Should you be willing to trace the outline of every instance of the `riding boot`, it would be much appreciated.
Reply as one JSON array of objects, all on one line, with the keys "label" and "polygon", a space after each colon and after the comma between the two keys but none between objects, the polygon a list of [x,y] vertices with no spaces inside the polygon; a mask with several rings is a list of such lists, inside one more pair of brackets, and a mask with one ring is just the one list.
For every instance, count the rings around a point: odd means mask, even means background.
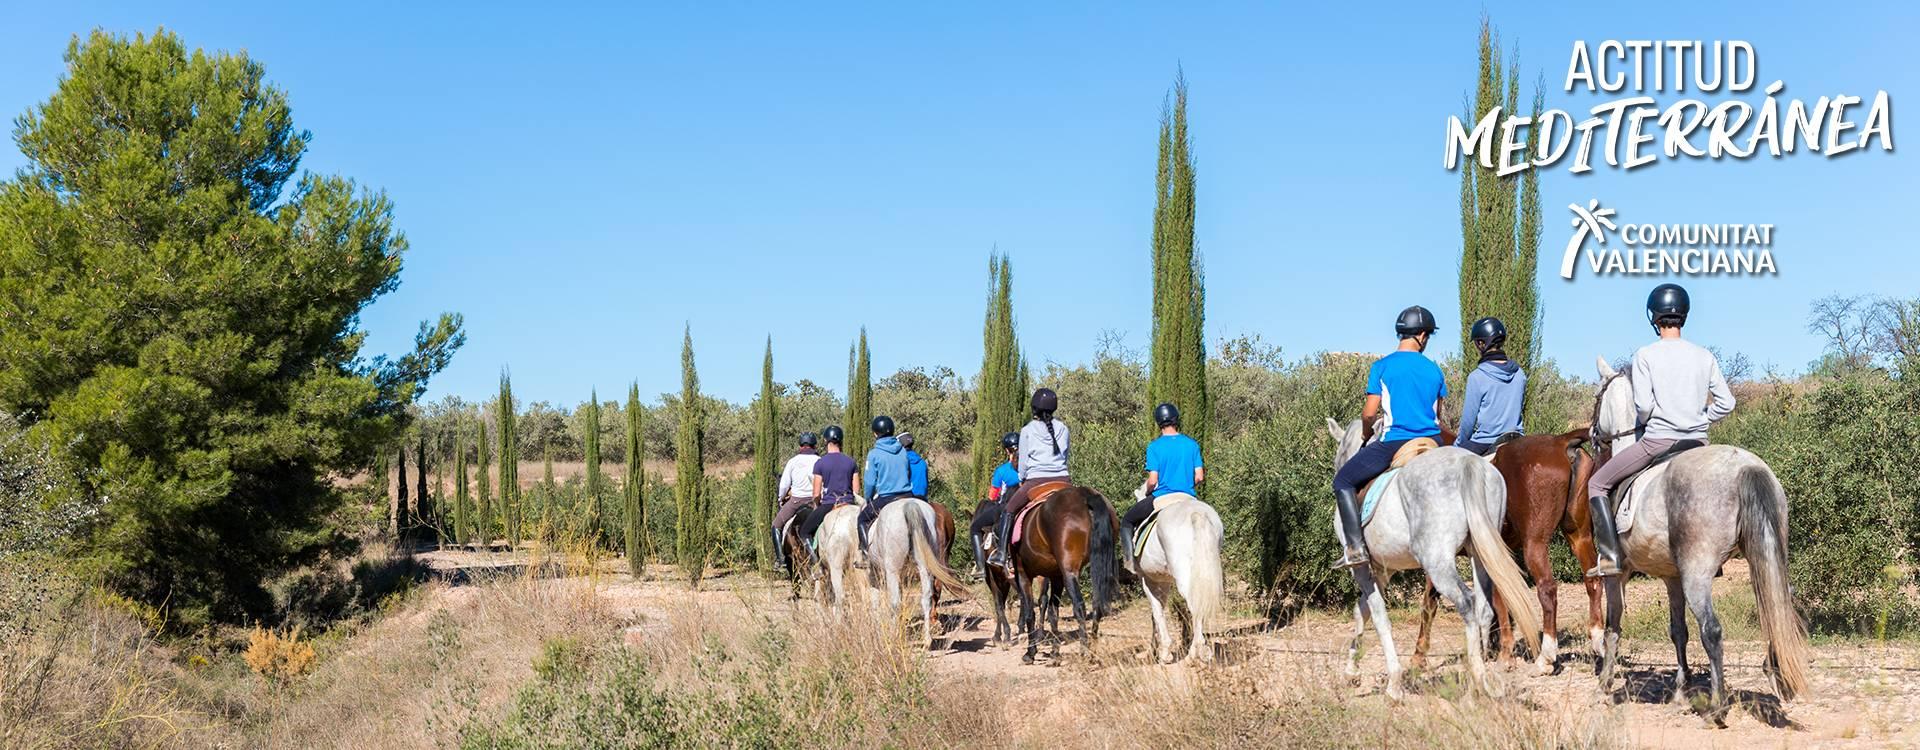
[{"label": "riding boot", "polygon": [[985,580],[987,575],[986,564],[986,556],[982,544],[982,538],[979,536],[971,536],[973,546],[976,569],[979,580]]},{"label": "riding boot", "polygon": [[1014,522],[1014,513],[1003,509],[1002,514],[998,521],[998,526],[995,547],[990,562],[1003,568],[1010,568],[1009,559],[1012,529]]},{"label": "riding boot", "polygon": [[1366,548],[1359,500],[1355,491],[1348,489],[1336,490],[1336,506],[1338,519],[1341,526],[1344,551],[1343,558],[1335,568],[1365,566],[1370,564],[1370,557]]},{"label": "riding boot", "polygon": [[1589,578],[1618,576],[1623,573],[1621,547],[1610,504],[1605,496],[1589,497],[1589,506],[1593,539],[1597,555],[1597,565],[1585,574]]},{"label": "riding boot", "polygon": [[866,526],[856,521],[857,536],[859,545],[860,557],[854,561],[853,567],[860,569],[866,568],[869,554],[869,549],[868,530]]},{"label": "riding boot", "polygon": [[1137,563],[1134,556],[1134,541],[1135,531],[1131,525],[1122,523],[1119,532],[1119,547],[1124,569],[1129,573],[1137,576],[1139,572],[1137,568]]},{"label": "riding boot", "polygon": [[779,568],[783,571],[787,572],[791,572],[787,554],[783,547],[783,538],[780,529],[775,528],[771,533],[773,544],[772,549]]}]

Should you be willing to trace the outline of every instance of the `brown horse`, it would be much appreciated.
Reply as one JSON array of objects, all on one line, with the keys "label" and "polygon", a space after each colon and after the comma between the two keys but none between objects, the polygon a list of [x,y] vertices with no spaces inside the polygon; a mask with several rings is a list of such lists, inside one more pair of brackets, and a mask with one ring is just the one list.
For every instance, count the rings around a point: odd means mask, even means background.
[{"label": "brown horse", "polygon": [[[1091,635],[1097,635],[1099,621],[1108,611],[1115,584],[1115,532],[1119,521],[1110,503],[1095,490],[1062,482],[1045,483],[1030,490],[1032,509],[1021,522],[1021,542],[1010,549],[1014,583],[1021,597],[1021,624],[1028,629],[1029,640],[1023,663],[1033,663],[1042,626],[1031,585],[1037,580],[1046,582],[1054,592],[1063,592],[1071,598],[1083,648],[1090,648]],[[1090,612],[1079,587],[1080,570],[1091,564],[1093,600]],[[1059,657],[1058,598],[1049,594],[1046,605],[1053,622],[1054,639],[1053,658]]]},{"label": "brown horse", "polygon": [[[1542,606],[1542,642],[1536,650],[1536,670],[1543,675],[1553,672],[1557,658],[1557,581],[1553,573],[1549,545],[1556,530],[1564,534],[1584,570],[1596,564],[1587,504],[1582,494],[1595,463],[1580,449],[1590,434],[1585,427],[1563,434],[1526,436],[1502,445],[1491,462],[1503,477],[1507,490],[1507,509],[1501,535],[1509,548],[1521,554]],[[1441,601],[1430,585],[1423,603],[1419,635],[1412,661],[1416,668],[1424,666],[1432,621]],[[1513,629],[1506,603],[1497,597],[1493,601],[1499,631],[1498,661],[1509,662],[1513,653]],[[1597,645],[1602,631],[1602,588],[1597,578],[1585,582],[1589,601],[1589,635]]]}]

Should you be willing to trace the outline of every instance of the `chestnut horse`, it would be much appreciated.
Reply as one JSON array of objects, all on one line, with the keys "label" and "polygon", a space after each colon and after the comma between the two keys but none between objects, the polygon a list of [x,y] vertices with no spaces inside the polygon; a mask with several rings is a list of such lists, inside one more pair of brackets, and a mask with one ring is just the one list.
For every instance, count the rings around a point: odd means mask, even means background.
[{"label": "chestnut horse", "polygon": [[[1097,635],[1099,621],[1107,612],[1115,586],[1115,533],[1119,520],[1108,500],[1090,488],[1059,482],[1051,492],[1045,484],[1031,489],[1033,509],[1021,520],[1021,541],[1010,550],[1014,582],[1021,598],[1021,624],[1028,629],[1028,647],[1022,663],[1033,663],[1042,626],[1031,584],[1043,580],[1056,592],[1063,592],[1071,599],[1083,649],[1090,648],[1091,635]],[[1089,609],[1079,588],[1080,571],[1091,564],[1093,603]],[[1058,660],[1060,636],[1057,618],[1057,598],[1048,596],[1055,638],[1052,657]]]},{"label": "chestnut horse", "polygon": [[[1558,653],[1557,622],[1557,581],[1553,573],[1549,545],[1556,530],[1564,534],[1584,571],[1596,563],[1584,489],[1595,463],[1582,449],[1590,434],[1587,427],[1561,434],[1525,436],[1502,445],[1491,461],[1506,484],[1508,502],[1501,536],[1510,549],[1521,553],[1542,607],[1542,640],[1535,649],[1537,674],[1553,673]],[[1601,581],[1589,578],[1585,583],[1589,601],[1589,637],[1596,654],[1602,641],[1604,615]],[[1424,666],[1432,621],[1441,604],[1436,591],[1429,585],[1423,606],[1413,665]],[[1513,653],[1514,633],[1506,603],[1497,597],[1493,600],[1499,633],[1498,661],[1509,661]]]}]

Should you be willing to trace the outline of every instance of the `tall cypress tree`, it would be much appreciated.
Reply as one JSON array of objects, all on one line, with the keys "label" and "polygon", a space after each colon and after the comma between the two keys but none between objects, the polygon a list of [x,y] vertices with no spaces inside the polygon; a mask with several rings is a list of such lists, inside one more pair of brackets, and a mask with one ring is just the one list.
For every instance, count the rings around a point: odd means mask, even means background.
[{"label": "tall cypress tree", "polygon": [[597,396],[597,388],[591,391],[590,402],[585,406],[583,443],[585,466],[585,486],[586,500],[591,509],[591,531],[597,538],[604,530],[609,529],[602,506],[603,480],[600,463],[600,421],[601,411]]},{"label": "tall cypress tree", "polygon": [[509,374],[503,370],[500,379],[500,390],[496,405],[498,428],[500,467],[500,486],[499,505],[509,545],[518,545],[522,537],[522,511],[520,507],[520,491],[517,473],[519,456],[516,421],[516,409],[511,389]]},{"label": "tall cypress tree", "polygon": [[494,516],[490,470],[490,449],[484,411],[476,425],[477,475],[477,494],[475,500],[475,541],[488,549],[495,537]]},{"label": "tall cypress tree", "polygon": [[775,553],[770,536],[765,530],[770,528],[776,508],[779,473],[778,454],[779,448],[777,395],[773,375],[773,357],[770,335],[766,344],[760,394],[754,406],[756,425],[754,448],[753,507],[752,527],[761,531],[752,535],[756,541],[757,557],[762,569],[769,569],[773,566]]},{"label": "tall cypress tree", "polygon": [[1154,280],[1153,301],[1153,334],[1148,397],[1149,403],[1171,402],[1183,412],[1182,430],[1205,446],[1210,432],[1211,405],[1206,382],[1206,344],[1204,336],[1204,272],[1194,244],[1195,208],[1195,182],[1187,120],[1187,84],[1182,73],[1176,80],[1171,102],[1163,109],[1159,139],[1159,161],[1156,180],[1156,205],[1152,243]]},{"label": "tall cypress tree", "polygon": [[644,411],[641,405],[638,386],[636,381],[630,384],[625,413],[627,470],[623,497],[625,504],[625,545],[630,571],[636,578],[642,575],[647,555],[646,534],[645,493],[643,427]]},{"label": "tall cypress tree", "polygon": [[455,439],[454,516],[453,530],[457,543],[466,544],[472,537],[472,521],[469,508],[466,433],[456,413],[454,424]]},{"label": "tall cypress tree", "polygon": [[428,493],[429,452],[426,426],[422,425],[418,428],[416,451],[417,462],[416,469],[415,511],[413,517],[413,523],[416,528],[429,529],[434,519],[434,504]]},{"label": "tall cypress tree", "polygon": [[404,538],[410,531],[409,483],[407,471],[407,441],[402,434],[396,453],[396,474],[394,499],[391,505],[390,533],[397,538]]},{"label": "tall cypress tree", "polygon": [[[1481,316],[1499,317],[1509,330],[1505,352],[1522,367],[1529,367],[1537,360],[1542,340],[1539,330],[1543,320],[1536,276],[1542,213],[1538,193],[1538,169],[1500,178],[1494,168],[1481,167],[1477,160],[1465,160],[1461,169],[1460,203],[1462,246],[1459,273],[1459,327],[1462,352],[1472,354],[1470,323]],[[1470,116],[1476,121],[1497,106],[1510,113],[1521,109],[1518,57],[1503,74],[1500,40],[1488,21],[1482,20],[1479,39],[1479,72]],[[1544,106],[1544,96],[1537,84],[1531,105],[1534,122],[1538,123]],[[1539,144],[1537,128],[1527,129],[1526,153],[1533,153]],[[1530,397],[1538,383],[1530,381],[1528,387]]]},{"label": "tall cypress tree", "polygon": [[975,428],[972,442],[970,475],[975,496],[984,496],[987,492],[992,472],[1003,460],[999,440],[1002,435],[1020,428],[1026,409],[1026,375],[1016,333],[1011,300],[1011,266],[1008,257],[996,252],[989,258],[988,289],[983,334],[983,358],[974,394]]},{"label": "tall cypress tree", "polygon": [[844,451],[855,460],[856,464],[864,466],[868,450],[872,447],[873,439],[869,423],[873,416],[871,403],[872,395],[869,352],[866,331],[863,325],[852,355],[847,400]]},{"label": "tall cypress tree", "polygon": [[697,585],[703,574],[708,552],[708,501],[705,483],[702,445],[704,430],[704,417],[689,325],[684,334],[682,359],[683,371],[680,418],[675,438],[676,460],[675,500],[678,512],[676,518],[676,556],[691,583]]},{"label": "tall cypress tree", "polygon": [[557,533],[556,525],[562,517],[556,510],[558,499],[558,487],[554,477],[551,443],[543,443],[542,511],[542,524],[545,538],[555,538]]}]

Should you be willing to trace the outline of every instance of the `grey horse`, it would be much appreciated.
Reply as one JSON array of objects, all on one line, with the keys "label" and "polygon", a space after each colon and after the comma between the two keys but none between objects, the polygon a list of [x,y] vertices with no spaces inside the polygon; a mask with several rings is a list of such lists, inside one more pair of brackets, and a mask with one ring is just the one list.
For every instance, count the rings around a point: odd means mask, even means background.
[{"label": "grey horse", "polygon": [[[1723,681],[1722,630],[1712,604],[1712,581],[1723,563],[1738,549],[1749,562],[1759,622],[1769,645],[1765,668],[1779,697],[1787,701],[1807,688],[1809,651],[1805,627],[1792,602],[1786,567],[1788,510],[1784,490],[1767,465],[1752,452],[1734,446],[1712,445],[1689,450],[1639,476],[1629,490],[1630,519],[1620,533],[1624,568],[1664,580],[1670,608],[1669,634],[1675,646],[1677,662],[1673,700],[1681,701],[1688,676],[1686,612],[1693,611],[1711,668],[1711,702],[1707,718],[1724,727],[1727,710]],[[1594,408],[1593,429],[1598,444],[1616,453],[1638,440],[1630,378],[1599,358],[1596,362],[1601,381]],[[1599,678],[1601,692],[1610,694],[1623,612],[1621,576],[1607,581],[1606,635]]]},{"label": "grey horse", "polygon": [[[1539,634],[1539,616],[1533,609],[1534,597],[1499,533],[1505,510],[1505,484],[1489,462],[1464,449],[1448,446],[1425,453],[1407,463],[1388,485],[1364,531],[1373,566],[1352,569],[1360,596],[1355,606],[1355,631],[1349,646],[1348,675],[1358,675],[1359,646],[1370,616],[1382,644],[1387,670],[1386,694],[1395,699],[1402,697],[1400,664],[1380,587],[1392,571],[1423,569],[1437,592],[1451,602],[1465,621],[1467,660],[1472,677],[1489,695],[1502,693],[1486,669],[1483,651],[1493,614],[1487,590],[1503,597],[1522,633],[1531,641]],[[1329,417],[1326,427],[1338,446],[1335,467],[1343,464],[1363,446],[1361,423],[1356,419],[1343,428]],[[1464,550],[1471,560],[1476,586],[1468,590],[1461,581],[1455,561]]]}]

